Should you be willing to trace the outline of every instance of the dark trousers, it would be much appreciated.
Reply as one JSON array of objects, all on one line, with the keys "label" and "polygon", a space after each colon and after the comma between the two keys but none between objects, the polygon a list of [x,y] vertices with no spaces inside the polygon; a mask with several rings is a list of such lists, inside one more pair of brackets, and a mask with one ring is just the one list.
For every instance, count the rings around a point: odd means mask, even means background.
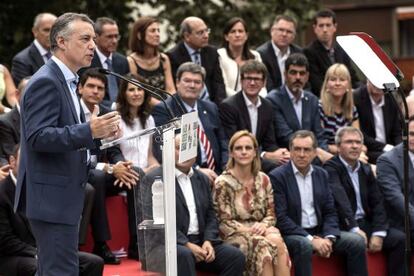
[{"label": "dark trousers", "polygon": [[95,197],[92,210],[91,222],[92,230],[92,235],[96,243],[97,242],[103,242],[111,239],[111,236],[108,219],[105,201],[108,195],[115,195],[124,190],[127,192],[128,212],[128,224],[130,236],[130,240],[132,239],[136,242],[136,220],[134,200],[134,193],[133,189],[129,190],[124,186],[120,188],[114,185],[115,177],[100,170],[90,169],[88,181],[95,189]]},{"label": "dark trousers", "polygon": [[[199,270],[217,274],[223,276],[235,276],[243,274],[245,263],[245,256],[239,249],[233,246],[222,243],[217,244],[213,244],[215,255],[214,261],[210,263],[202,262],[197,263],[194,255],[191,250],[183,245],[177,245],[177,276],[196,276],[196,270]],[[192,241],[200,246],[203,244],[196,239]]]},{"label": "dark trousers", "polygon": [[91,184],[87,183],[85,187],[85,196],[84,203],[81,220],[79,228],[79,244],[81,245],[85,244],[87,235],[88,226],[90,222],[92,211],[95,193],[95,189],[94,188]]},{"label": "dark trousers", "polygon": [[[403,276],[405,269],[403,262],[405,254],[405,233],[395,228],[390,227],[387,232],[387,236],[383,239],[383,250],[387,257],[388,275],[393,276]],[[368,238],[370,238],[373,231],[370,222],[363,219],[359,219],[358,222],[359,227],[366,233]]]}]

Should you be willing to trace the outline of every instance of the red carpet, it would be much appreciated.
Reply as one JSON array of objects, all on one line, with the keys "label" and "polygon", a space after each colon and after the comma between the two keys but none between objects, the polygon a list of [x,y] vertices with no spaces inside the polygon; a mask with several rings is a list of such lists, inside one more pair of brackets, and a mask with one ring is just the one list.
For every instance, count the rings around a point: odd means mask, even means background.
[{"label": "red carpet", "polygon": [[140,263],[137,261],[131,260],[126,258],[122,258],[122,261],[120,265],[105,265],[104,270],[103,276],[153,276],[158,275],[157,273],[153,273],[145,272],[140,270]]}]

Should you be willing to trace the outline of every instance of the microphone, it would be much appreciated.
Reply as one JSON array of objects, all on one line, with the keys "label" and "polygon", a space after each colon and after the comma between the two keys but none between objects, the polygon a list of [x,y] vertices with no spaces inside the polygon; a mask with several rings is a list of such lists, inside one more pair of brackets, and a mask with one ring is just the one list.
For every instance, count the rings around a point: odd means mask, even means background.
[{"label": "microphone", "polygon": [[[115,77],[120,79],[140,88],[141,89],[147,92],[152,96],[162,101],[168,113],[172,120],[176,117],[165,101],[165,97],[164,99],[165,94],[161,94],[163,95],[162,97],[160,94],[156,93],[143,85],[142,84],[142,83],[134,79],[129,78],[115,72],[102,68],[98,68],[98,71],[103,74],[115,76]],[[169,93],[165,91],[168,95]]]}]

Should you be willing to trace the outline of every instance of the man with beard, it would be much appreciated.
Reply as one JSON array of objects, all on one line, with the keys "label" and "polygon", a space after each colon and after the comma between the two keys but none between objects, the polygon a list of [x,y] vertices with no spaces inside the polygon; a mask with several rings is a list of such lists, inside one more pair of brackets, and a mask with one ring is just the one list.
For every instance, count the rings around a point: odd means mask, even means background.
[{"label": "man with beard", "polygon": [[288,147],[290,137],[298,130],[308,130],[313,132],[317,138],[319,146],[317,150],[319,159],[324,160],[328,159],[333,156],[327,152],[327,142],[323,134],[323,129],[320,122],[320,116],[318,110],[318,98],[310,92],[304,89],[309,77],[309,64],[306,56],[300,53],[293,53],[287,59],[285,65],[285,84],[279,89],[270,91],[266,98],[272,103],[274,112],[274,118],[275,133],[278,145],[282,147]]}]

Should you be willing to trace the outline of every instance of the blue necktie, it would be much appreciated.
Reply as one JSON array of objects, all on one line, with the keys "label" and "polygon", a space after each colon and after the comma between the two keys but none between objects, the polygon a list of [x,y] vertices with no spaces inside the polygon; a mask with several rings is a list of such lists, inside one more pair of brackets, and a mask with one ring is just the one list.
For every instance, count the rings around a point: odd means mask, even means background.
[{"label": "blue necktie", "polygon": [[[118,85],[115,77],[111,75],[109,75],[107,76],[108,80],[108,88],[109,98],[111,102],[115,102],[117,97],[118,91]],[[107,69],[110,71],[113,71],[112,62],[109,58],[105,60],[108,67]]]},{"label": "blue necktie", "polygon": [[[197,50],[192,53],[193,57],[193,62],[201,66],[201,60],[200,51]],[[203,89],[200,94],[200,96],[199,98],[203,100],[209,100],[209,95],[207,87],[204,82],[204,86]]]}]

